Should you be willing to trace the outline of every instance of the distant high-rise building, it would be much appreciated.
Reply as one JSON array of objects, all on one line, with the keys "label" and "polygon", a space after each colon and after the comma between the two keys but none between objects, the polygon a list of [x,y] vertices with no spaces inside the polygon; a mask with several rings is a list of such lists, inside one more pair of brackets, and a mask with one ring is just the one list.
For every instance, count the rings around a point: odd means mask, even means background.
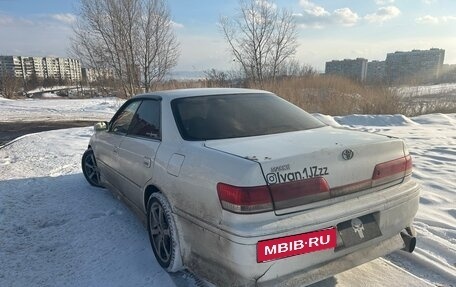
[{"label": "distant high-rise building", "polygon": [[441,72],[444,60],[445,50],[441,49],[433,48],[429,50],[414,50],[407,52],[400,52],[388,53],[386,59],[386,69],[387,81],[390,83],[395,83],[411,81],[422,82],[429,82],[437,80]]},{"label": "distant high-rise building", "polygon": [[81,81],[82,78],[81,73],[81,65],[79,60],[67,58],[45,57],[8,56],[0,56],[0,75],[4,73],[8,74],[12,76],[26,80],[35,76],[38,78],[50,78],[66,80],[74,82]]},{"label": "distant high-rise building", "polygon": [[385,81],[386,75],[386,65],[385,61],[372,61],[367,63],[367,70],[366,81],[369,83],[382,83]]},{"label": "distant high-rise building", "polygon": [[22,78],[24,77],[23,68],[21,57],[13,56],[0,56],[0,76],[6,74],[13,77]]},{"label": "distant high-rise building", "polygon": [[367,59],[361,58],[354,59],[334,60],[326,63],[325,70],[325,74],[338,75],[353,79],[361,82],[366,80],[367,68]]},{"label": "distant high-rise building", "polygon": [[360,81],[365,81],[369,83],[387,83],[392,84],[412,82],[421,83],[427,83],[442,80],[448,81],[455,70],[443,67],[445,50],[436,48],[428,50],[414,50],[406,52],[400,52],[388,53],[385,61],[375,61],[367,62],[366,59],[360,58],[353,60],[346,59],[342,61],[338,61],[334,60],[330,62],[326,62],[325,74],[334,74],[348,77]]}]

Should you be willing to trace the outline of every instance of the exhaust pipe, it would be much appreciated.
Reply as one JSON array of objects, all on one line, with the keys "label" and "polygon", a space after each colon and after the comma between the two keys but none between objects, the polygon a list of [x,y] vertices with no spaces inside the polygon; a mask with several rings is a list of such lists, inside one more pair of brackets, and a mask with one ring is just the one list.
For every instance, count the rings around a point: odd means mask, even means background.
[{"label": "exhaust pipe", "polygon": [[403,241],[405,246],[401,249],[407,252],[411,253],[414,251],[416,244],[416,233],[413,227],[412,226],[410,227],[405,228],[405,231],[401,231],[400,235],[401,235]]}]

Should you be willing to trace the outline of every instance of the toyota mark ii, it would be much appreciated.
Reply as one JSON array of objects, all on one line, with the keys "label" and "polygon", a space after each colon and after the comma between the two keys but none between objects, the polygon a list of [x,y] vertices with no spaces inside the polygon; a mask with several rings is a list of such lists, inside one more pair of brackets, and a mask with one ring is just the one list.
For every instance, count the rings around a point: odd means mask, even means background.
[{"label": "toyota mark ii", "polygon": [[125,102],[110,122],[98,123],[82,160],[83,173],[90,184],[105,187],[117,193],[147,221],[147,229],[155,258],[166,271],[173,272],[185,268],[220,286],[289,286],[310,284],[399,249],[412,252],[416,241],[412,222],[418,208],[419,186],[411,179],[412,159],[403,141],[394,137],[327,126],[305,111],[269,92],[246,89],[188,89],[157,92],[136,96]]}]

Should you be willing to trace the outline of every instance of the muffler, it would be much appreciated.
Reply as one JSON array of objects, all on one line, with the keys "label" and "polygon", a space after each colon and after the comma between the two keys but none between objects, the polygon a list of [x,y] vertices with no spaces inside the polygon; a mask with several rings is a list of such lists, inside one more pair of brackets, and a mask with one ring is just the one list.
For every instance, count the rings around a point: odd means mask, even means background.
[{"label": "muffler", "polygon": [[412,226],[409,227],[405,228],[405,230],[400,233],[401,236],[405,246],[401,249],[407,252],[411,253],[414,251],[416,244],[416,232]]}]

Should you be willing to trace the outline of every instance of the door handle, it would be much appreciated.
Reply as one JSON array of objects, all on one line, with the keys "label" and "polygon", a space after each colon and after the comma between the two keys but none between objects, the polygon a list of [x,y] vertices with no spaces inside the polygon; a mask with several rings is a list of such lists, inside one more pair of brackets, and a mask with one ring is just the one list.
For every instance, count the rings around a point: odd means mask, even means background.
[{"label": "door handle", "polygon": [[145,156],[143,160],[143,164],[147,167],[150,168],[151,166],[151,158],[146,156]]}]

